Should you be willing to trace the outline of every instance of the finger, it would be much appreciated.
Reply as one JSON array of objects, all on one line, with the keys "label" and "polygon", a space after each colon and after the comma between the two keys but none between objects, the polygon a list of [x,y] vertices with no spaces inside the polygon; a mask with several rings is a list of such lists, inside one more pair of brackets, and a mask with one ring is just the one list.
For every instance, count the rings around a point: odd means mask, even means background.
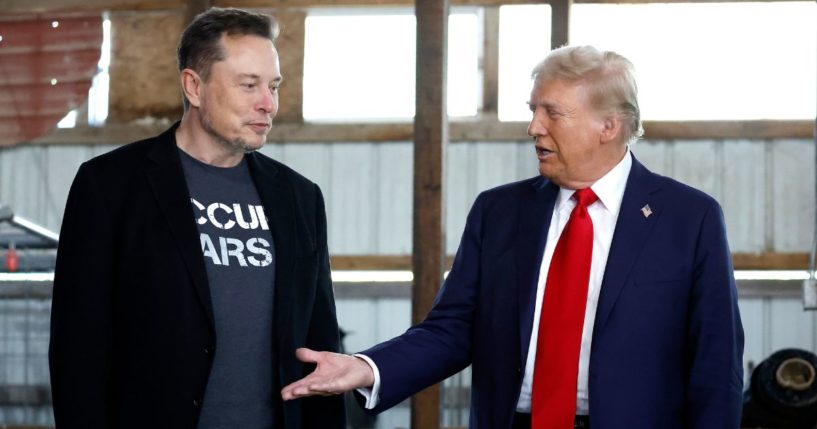
[{"label": "finger", "polygon": [[321,353],[308,348],[300,348],[296,349],[296,356],[300,361],[310,363],[315,363],[320,359]]}]

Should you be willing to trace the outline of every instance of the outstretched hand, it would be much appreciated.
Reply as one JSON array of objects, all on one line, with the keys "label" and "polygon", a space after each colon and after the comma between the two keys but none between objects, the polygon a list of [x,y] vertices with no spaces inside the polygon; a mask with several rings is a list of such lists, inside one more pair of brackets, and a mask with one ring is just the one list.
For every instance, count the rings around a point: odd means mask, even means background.
[{"label": "outstretched hand", "polygon": [[335,395],[363,387],[371,387],[374,383],[374,375],[370,365],[362,359],[353,356],[328,352],[320,352],[305,348],[298,348],[295,355],[300,361],[317,364],[317,368],[309,375],[283,388],[281,392],[283,400],[290,400],[308,396],[326,396]]}]

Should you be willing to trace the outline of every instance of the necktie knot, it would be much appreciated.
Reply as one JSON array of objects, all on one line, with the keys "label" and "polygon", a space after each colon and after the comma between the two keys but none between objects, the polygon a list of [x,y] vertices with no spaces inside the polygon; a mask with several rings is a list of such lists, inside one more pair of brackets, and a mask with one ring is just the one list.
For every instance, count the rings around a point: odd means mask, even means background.
[{"label": "necktie knot", "polygon": [[583,188],[575,191],[573,195],[577,202],[577,205],[587,207],[597,201],[598,199],[597,195],[593,192],[591,188]]}]

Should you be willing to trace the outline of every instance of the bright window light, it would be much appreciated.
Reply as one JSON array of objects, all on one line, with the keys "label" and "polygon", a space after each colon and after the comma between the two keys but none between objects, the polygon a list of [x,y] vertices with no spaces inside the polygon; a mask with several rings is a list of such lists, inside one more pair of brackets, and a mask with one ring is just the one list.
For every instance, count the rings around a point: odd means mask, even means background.
[{"label": "bright window light", "polygon": [[[305,25],[304,94],[304,118],[309,121],[409,120],[414,116],[415,100],[415,77],[416,21],[411,9],[379,9],[375,11],[318,9],[310,12]],[[472,116],[476,114],[480,91],[480,81],[478,63],[480,21],[476,9],[452,10],[449,23],[447,95],[449,116]]]},{"label": "bright window light", "polygon": [[498,115],[500,120],[506,121],[521,120],[526,121],[530,119],[530,111],[526,102],[530,99],[532,69],[550,50],[551,22],[551,9],[549,5],[509,5],[500,7],[499,28],[499,62]]},{"label": "bright window light", "polygon": [[[590,44],[599,48],[618,52],[632,60],[636,67],[642,118],[649,120],[746,120],[769,119],[813,119],[817,113],[815,98],[817,91],[817,41],[814,34],[817,5],[813,2],[776,2],[758,3],[575,4],[571,13],[571,44]],[[520,109],[504,115],[500,99],[500,119],[528,121],[530,114]],[[540,45],[536,44],[518,45],[514,49],[531,52]],[[531,83],[527,76],[525,82],[529,90]],[[515,95],[512,101],[517,104],[519,96]]]},{"label": "bright window light", "polygon": [[98,64],[98,72],[93,79],[88,98],[88,125],[93,126],[101,126],[105,124],[108,115],[109,97],[109,69],[111,54],[111,23],[106,11],[103,22],[103,42],[101,48],[101,55]]},{"label": "bright window light", "polygon": [[57,124],[57,128],[73,128],[76,126],[77,118],[78,114],[77,109],[75,109],[68,112]]}]

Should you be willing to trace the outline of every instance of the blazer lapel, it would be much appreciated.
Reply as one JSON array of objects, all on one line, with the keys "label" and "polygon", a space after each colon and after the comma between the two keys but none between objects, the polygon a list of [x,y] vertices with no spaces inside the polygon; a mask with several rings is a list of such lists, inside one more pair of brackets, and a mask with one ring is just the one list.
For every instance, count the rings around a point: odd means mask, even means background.
[{"label": "blazer lapel", "polygon": [[297,289],[295,283],[295,269],[298,257],[306,253],[309,248],[310,240],[304,240],[299,232],[304,227],[298,211],[298,205],[292,185],[273,162],[255,153],[249,153],[247,158],[253,180],[269,220],[270,230],[273,237],[275,253],[275,282],[274,307],[276,336],[280,345],[281,337],[290,333],[293,320],[293,308],[298,306]]},{"label": "blazer lapel", "polygon": [[178,247],[192,280],[200,301],[213,327],[214,318],[206,271],[201,250],[198,230],[195,224],[188,190],[175,140],[177,124],[156,138],[160,141],[148,155],[152,163],[146,169],[146,175],[159,206],[169,225],[173,239]]},{"label": "blazer lapel", "polygon": [[548,232],[559,187],[543,178],[533,183],[529,200],[522,203],[519,207],[517,236],[515,242],[515,250],[517,273],[517,298],[519,321],[520,359],[519,364],[520,368],[524,368],[526,361],[529,347],[535,309],[536,293],[539,274]]},{"label": "blazer lapel", "polygon": [[[594,337],[604,326],[624,285],[630,274],[633,266],[658,220],[661,214],[661,202],[653,195],[658,189],[653,179],[654,175],[633,157],[633,162],[621,205],[615,230],[601,287],[594,328]],[[647,216],[642,210],[647,204],[652,213]]]}]

